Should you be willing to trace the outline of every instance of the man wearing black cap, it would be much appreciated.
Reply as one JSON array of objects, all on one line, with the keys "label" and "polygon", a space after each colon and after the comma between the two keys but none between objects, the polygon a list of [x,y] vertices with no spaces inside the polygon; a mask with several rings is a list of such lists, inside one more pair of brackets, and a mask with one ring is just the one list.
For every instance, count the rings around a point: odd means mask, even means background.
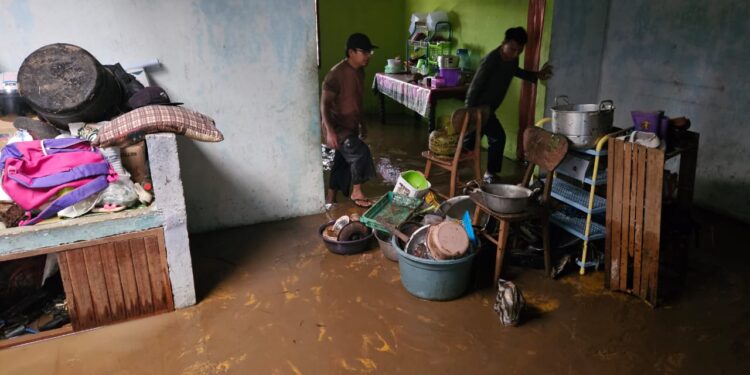
[{"label": "man wearing black cap", "polygon": [[362,120],[362,105],[364,72],[375,47],[365,34],[356,33],[349,36],[346,45],[346,58],[333,67],[328,73],[323,81],[320,107],[322,128],[326,145],[335,150],[334,162],[332,167],[326,199],[327,204],[334,203],[338,191],[351,198],[355,205],[366,208],[373,204],[362,192],[361,185],[376,175],[370,149],[363,141],[367,134],[366,128]]}]

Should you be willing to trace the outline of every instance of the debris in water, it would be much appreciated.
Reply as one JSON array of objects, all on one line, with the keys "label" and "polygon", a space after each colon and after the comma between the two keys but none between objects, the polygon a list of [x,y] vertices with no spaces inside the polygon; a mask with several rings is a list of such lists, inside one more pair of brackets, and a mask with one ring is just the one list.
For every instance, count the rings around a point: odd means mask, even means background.
[{"label": "debris in water", "polygon": [[389,158],[380,158],[377,163],[377,170],[385,182],[395,185],[401,172],[396,166],[394,166]]}]

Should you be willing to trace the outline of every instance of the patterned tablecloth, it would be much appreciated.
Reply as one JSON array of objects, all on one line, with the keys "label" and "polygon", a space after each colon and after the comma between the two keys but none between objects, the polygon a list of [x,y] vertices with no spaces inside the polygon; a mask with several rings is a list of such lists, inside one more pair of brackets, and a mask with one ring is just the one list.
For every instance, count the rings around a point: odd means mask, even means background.
[{"label": "patterned tablecloth", "polygon": [[376,73],[373,83],[373,90],[380,92],[401,104],[425,117],[429,114],[430,106],[430,98],[432,90],[428,88],[408,82],[414,76],[410,74],[394,74]]}]

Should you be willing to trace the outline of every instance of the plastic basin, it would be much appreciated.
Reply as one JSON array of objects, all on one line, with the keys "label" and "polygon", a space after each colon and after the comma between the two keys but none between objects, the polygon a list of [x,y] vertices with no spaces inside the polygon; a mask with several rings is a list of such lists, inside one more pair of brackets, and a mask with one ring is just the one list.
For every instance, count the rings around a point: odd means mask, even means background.
[{"label": "plastic basin", "polygon": [[331,221],[320,226],[318,232],[320,237],[323,241],[328,250],[334,253],[344,255],[354,254],[362,252],[368,249],[371,241],[374,235],[372,229],[368,235],[360,239],[352,241],[333,241],[322,236],[323,232],[327,226],[331,225],[335,222]]},{"label": "plastic basin", "polygon": [[466,290],[470,281],[473,259],[477,252],[472,250],[470,254],[462,258],[453,260],[431,260],[416,257],[407,253],[399,247],[394,235],[391,242],[399,257],[399,267],[402,284],[409,293],[419,298],[440,301],[456,299],[462,295]]}]

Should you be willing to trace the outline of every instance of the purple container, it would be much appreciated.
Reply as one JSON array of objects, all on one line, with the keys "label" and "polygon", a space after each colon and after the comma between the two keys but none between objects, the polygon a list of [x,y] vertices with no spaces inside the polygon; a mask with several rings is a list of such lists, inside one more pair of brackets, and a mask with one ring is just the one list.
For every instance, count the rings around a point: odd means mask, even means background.
[{"label": "purple container", "polygon": [[461,76],[461,68],[441,68],[439,74],[444,78],[446,87],[451,87],[456,86],[459,84]]}]

